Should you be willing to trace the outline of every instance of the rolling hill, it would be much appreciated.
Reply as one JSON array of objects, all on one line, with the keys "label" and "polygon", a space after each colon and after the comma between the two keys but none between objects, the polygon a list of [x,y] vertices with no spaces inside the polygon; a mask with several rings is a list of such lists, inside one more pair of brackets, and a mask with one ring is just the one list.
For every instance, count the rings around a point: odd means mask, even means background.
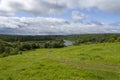
[{"label": "rolling hill", "polygon": [[0,80],[120,80],[120,43],[118,42],[114,42],[116,43],[107,43],[93,44],[89,44],[87,45],[83,44],[79,46],[72,46],[63,48],[55,49],[56,48],[50,49],[40,49],[28,51],[23,52],[23,54],[16,55],[10,56],[4,58],[0,58]]}]

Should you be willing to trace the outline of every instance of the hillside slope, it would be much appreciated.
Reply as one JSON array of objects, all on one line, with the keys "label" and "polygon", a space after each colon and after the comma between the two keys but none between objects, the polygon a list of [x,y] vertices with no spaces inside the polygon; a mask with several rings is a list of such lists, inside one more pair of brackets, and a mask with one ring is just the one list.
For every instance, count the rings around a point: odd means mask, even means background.
[{"label": "hillside slope", "polygon": [[58,49],[40,49],[31,51],[27,51],[20,55],[11,56],[3,58],[0,58],[0,80],[120,80],[120,43],[116,43],[118,42],[114,43],[110,43],[94,44],[88,45],[74,46]]}]

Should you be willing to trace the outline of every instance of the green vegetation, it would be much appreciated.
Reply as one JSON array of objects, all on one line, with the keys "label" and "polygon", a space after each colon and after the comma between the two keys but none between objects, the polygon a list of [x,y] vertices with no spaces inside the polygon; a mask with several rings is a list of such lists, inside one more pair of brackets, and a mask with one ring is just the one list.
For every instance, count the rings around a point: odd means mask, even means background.
[{"label": "green vegetation", "polygon": [[[0,80],[120,80],[120,34],[87,34],[85,35],[77,35],[59,36],[53,35],[55,36],[32,36],[12,35],[0,35]],[[66,41],[73,42],[73,46],[70,46],[66,47],[64,43],[64,41]]]},{"label": "green vegetation", "polygon": [[40,42],[34,42],[36,41],[28,42],[18,42],[20,41],[16,42],[8,42],[0,40],[0,57],[5,57],[11,55],[22,54],[22,51],[32,50],[40,48],[60,48],[64,47],[64,41],[62,40],[57,40]]},{"label": "green vegetation", "polygon": [[2,35],[1,33],[0,38],[0,39],[8,42],[15,42],[20,41],[20,42],[33,41],[52,41],[61,37],[63,36],[57,35],[50,35],[46,36],[48,35],[44,36],[39,36],[25,35],[3,35],[5,34]]},{"label": "green vegetation", "polygon": [[[89,44],[83,44],[79,46],[73,46],[62,48],[58,48],[44,49],[39,49],[27,51],[24,51],[22,55],[18,54],[20,55],[9,56],[4,58],[0,58],[0,80],[120,80],[120,44],[119,42],[116,42],[112,43],[107,43]],[[9,53],[9,48],[8,51]]]},{"label": "green vegetation", "polygon": [[11,42],[18,42],[19,40],[19,42],[34,41],[47,41],[62,40],[60,39],[64,40],[62,39],[67,40],[69,40],[74,42],[75,41],[79,41],[80,43],[84,43],[89,42],[94,43],[101,42],[99,43],[104,42],[113,41],[117,40],[115,41],[120,41],[120,34],[83,34],[79,35],[65,35],[67,36],[60,35],[56,35],[42,36],[32,36],[28,35],[30,36],[24,35],[0,35],[0,39],[4,41]]},{"label": "green vegetation", "polygon": [[30,36],[24,35],[0,35],[0,57],[5,57],[11,55],[22,54],[22,51],[31,50],[37,49],[40,48],[62,48],[66,46],[64,43],[64,41],[68,41],[67,40],[71,42],[72,40],[74,46],[75,45],[88,44],[97,43],[112,42],[120,42],[120,34],[85,34],[83,35],[75,35],[61,36],[59,35],[55,36],[57,35],[52,36],[54,35],[44,36],[32,36],[28,35]]},{"label": "green vegetation", "polygon": [[111,42],[116,42],[116,41],[120,42],[120,34],[83,34],[81,35],[74,35],[66,36],[66,39],[70,40],[74,42],[74,45],[79,45],[85,43],[85,44],[88,43],[86,44],[90,43],[88,44],[93,43],[98,43]]}]

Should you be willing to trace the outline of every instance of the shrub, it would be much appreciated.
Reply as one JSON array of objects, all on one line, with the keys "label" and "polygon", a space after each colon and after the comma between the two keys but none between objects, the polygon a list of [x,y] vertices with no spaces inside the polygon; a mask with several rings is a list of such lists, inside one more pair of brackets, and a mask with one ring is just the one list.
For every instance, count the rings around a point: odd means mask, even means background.
[{"label": "shrub", "polygon": [[0,46],[0,54],[1,54],[5,51],[5,47],[4,46]]},{"label": "shrub", "polygon": [[5,52],[8,56],[11,52],[11,48],[10,47],[6,47],[5,50]]}]

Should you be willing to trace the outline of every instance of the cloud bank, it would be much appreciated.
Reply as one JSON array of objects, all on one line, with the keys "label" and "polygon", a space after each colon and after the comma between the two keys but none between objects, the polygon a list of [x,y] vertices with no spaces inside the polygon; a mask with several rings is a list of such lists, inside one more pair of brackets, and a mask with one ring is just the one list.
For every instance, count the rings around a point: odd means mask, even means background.
[{"label": "cloud bank", "polygon": [[31,35],[63,35],[76,34],[93,33],[120,33],[120,28],[118,23],[118,25],[110,24],[104,24],[96,22],[92,22],[83,24],[83,23],[70,22],[64,19],[52,18],[36,17],[38,18],[31,18],[21,17],[23,18],[15,17],[0,17],[0,33],[3,34],[3,33],[8,34],[14,34]]},{"label": "cloud bank", "polygon": [[[39,35],[64,35],[73,34],[98,33],[120,33],[120,27],[119,23],[115,24],[105,24],[98,22],[94,21],[87,23],[88,22],[84,23],[78,22],[85,19],[88,18],[86,17],[88,16],[83,13],[78,11],[74,11],[74,10],[79,9],[82,10],[82,9],[91,10],[92,8],[96,8],[100,10],[113,13],[118,14],[120,15],[120,4],[119,6],[120,0],[23,0],[0,0],[0,34],[14,34]],[[72,22],[72,20],[68,20],[60,18],[44,17],[36,17],[37,16],[51,15],[56,13],[57,14],[65,14],[63,13],[70,10],[73,10],[71,14],[72,19],[75,20],[79,20],[75,22]],[[34,15],[35,17],[16,17],[14,17],[20,15],[17,13],[25,13]]]},{"label": "cloud bank", "polygon": [[73,9],[77,8],[82,9],[90,9],[94,7],[95,7],[101,10],[115,13],[120,14],[120,4],[119,6],[120,0],[23,0],[25,1],[21,0],[1,0],[0,5],[0,15],[9,16],[15,15],[16,13],[23,12],[30,13],[34,15],[40,15],[47,14],[45,15],[56,12],[57,13],[62,13],[69,9]]}]

